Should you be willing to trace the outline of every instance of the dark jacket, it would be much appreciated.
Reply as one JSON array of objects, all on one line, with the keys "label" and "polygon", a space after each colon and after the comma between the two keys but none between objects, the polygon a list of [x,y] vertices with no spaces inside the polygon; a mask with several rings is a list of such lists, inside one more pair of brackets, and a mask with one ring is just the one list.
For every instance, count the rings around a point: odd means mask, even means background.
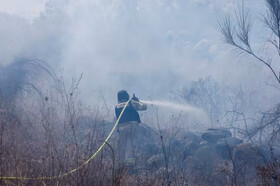
[{"label": "dark jacket", "polygon": [[[141,122],[140,117],[137,111],[147,110],[147,105],[141,102],[136,101],[132,100],[128,103],[128,104],[121,118],[120,119],[119,124],[120,124],[132,121],[137,121],[135,122],[139,123]],[[117,118],[118,118],[124,107],[126,103],[127,102],[119,102],[115,108],[115,113]]]}]

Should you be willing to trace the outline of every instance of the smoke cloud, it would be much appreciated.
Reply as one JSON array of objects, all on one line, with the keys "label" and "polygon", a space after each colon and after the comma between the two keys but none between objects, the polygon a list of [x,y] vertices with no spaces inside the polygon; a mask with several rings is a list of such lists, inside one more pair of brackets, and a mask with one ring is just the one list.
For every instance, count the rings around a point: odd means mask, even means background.
[{"label": "smoke cloud", "polygon": [[[264,69],[250,58],[237,59],[235,54],[222,44],[217,31],[217,17],[237,6],[236,1],[229,0],[223,1],[219,0],[211,1],[192,0],[188,1],[181,0],[167,1],[163,0],[155,1],[139,0],[111,1],[97,0],[93,1],[89,0],[76,1],[70,0],[48,0],[43,8],[32,1],[26,3],[41,10],[40,15],[34,14],[31,22],[31,17],[22,16],[22,11],[12,10],[8,11],[10,6],[5,6],[8,13],[0,13],[0,39],[1,37],[0,48],[3,53],[0,58],[0,63],[4,66],[13,62],[16,57],[28,57],[40,59],[50,64],[56,72],[70,82],[73,76],[78,77],[83,73],[83,78],[80,85],[84,99],[89,103],[93,103],[99,98],[94,95],[98,91],[113,105],[116,101],[116,94],[119,89],[126,89],[130,94],[135,93],[141,98],[145,99],[149,98],[168,100],[172,96],[171,91],[177,91],[187,83],[210,75],[219,82],[234,86],[244,86],[253,91],[260,91],[260,96],[270,98],[263,103],[270,106],[278,99],[274,89],[268,89],[264,82],[274,83],[270,73]],[[257,11],[260,4],[254,3],[250,8]],[[249,0],[245,2],[247,7],[253,1]],[[24,6],[26,12],[28,6]]]}]

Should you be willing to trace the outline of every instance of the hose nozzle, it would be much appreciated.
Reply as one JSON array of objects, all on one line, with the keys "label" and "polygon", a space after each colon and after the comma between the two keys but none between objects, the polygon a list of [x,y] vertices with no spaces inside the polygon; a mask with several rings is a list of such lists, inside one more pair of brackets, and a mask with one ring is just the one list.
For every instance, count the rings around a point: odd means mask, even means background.
[{"label": "hose nozzle", "polygon": [[134,93],[132,99],[132,100],[140,102],[139,101],[139,100],[135,95]]}]

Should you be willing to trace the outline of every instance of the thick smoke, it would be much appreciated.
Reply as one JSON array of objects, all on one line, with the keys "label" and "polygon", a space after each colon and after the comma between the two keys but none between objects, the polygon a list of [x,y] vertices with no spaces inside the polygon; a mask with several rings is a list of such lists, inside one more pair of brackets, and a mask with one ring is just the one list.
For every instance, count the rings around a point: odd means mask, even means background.
[{"label": "thick smoke", "polygon": [[0,66],[0,93],[1,97],[5,100],[12,100],[16,96],[18,92],[25,90],[32,90],[38,92],[36,93],[40,93],[39,89],[38,89],[34,83],[36,82],[35,79],[36,79],[44,74],[49,74],[47,75],[53,76],[54,74],[51,69],[47,64],[43,62],[38,60],[22,59],[18,59],[13,62],[9,64],[4,66]]},{"label": "thick smoke", "polygon": [[[237,6],[236,2],[231,0],[223,1],[219,0],[211,1],[186,1],[182,0],[166,1],[127,0],[123,1],[84,0],[80,1],[51,0],[46,2],[44,11],[30,22],[16,15],[0,14],[0,35],[1,41],[0,48],[3,53],[0,58],[1,64],[5,65],[11,63],[15,57],[24,57],[37,58],[48,62],[58,74],[63,76],[70,82],[73,76],[78,77],[83,73],[83,78],[80,85],[83,93],[84,100],[91,104],[100,98],[95,96],[96,92],[100,92],[113,106],[116,102],[116,94],[119,89],[127,89],[130,94],[134,93],[145,100],[149,98],[166,100],[172,97],[171,91],[175,92],[187,83],[210,75],[220,83],[224,83],[231,86],[243,86],[254,91],[260,91],[260,95],[267,98],[264,105],[274,104],[276,98],[274,89],[268,89],[264,82],[273,82],[269,73],[256,63],[250,62],[252,58],[241,58],[245,63],[239,61],[233,52],[225,49],[217,33],[217,17],[222,14]],[[258,11],[258,4],[254,3],[251,8]],[[247,7],[251,1],[246,1]]]},{"label": "thick smoke", "polygon": [[[55,179],[57,184],[98,185],[102,184],[133,185],[137,184],[148,185],[207,185],[258,185],[257,181],[266,180],[263,175],[267,176],[269,180],[279,181],[279,152],[279,105],[267,113],[260,113],[280,102],[279,90],[271,73],[263,66],[247,55],[238,55],[222,44],[219,36],[217,21],[221,15],[230,14],[238,5],[238,0],[67,0],[40,0],[42,5],[38,6],[38,0],[11,0],[1,4],[0,11],[0,125],[1,154],[0,161],[0,176],[14,176],[33,177],[29,180],[16,180],[15,184],[36,184],[36,177],[63,175],[63,179]],[[148,104],[148,109],[139,113],[141,121],[136,130],[127,130],[125,125],[119,125],[120,135],[115,132],[103,149],[99,148],[116,121],[114,110],[117,100],[117,92],[122,89],[127,90],[130,96],[134,93],[143,102]],[[132,146],[132,154],[140,155],[137,159],[131,158],[122,167],[118,144],[122,145],[121,134],[126,133],[126,138],[133,133],[133,139],[124,143],[142,147],[138,149]],[[273,51],[263,45],[263,41],[255,38],[261,38],[265,32],[263,26],[256,25],[252,30],[261,35],[252,35],[252,49],[259,49],[262,56],[274,56]],[[258,159],[269,152],[259,153],[263,149],[270,149],[271,157],[278,156],[275,162],[265,164]],[[244,5],[258,15],[261,1],[244,0]],[[30,7],[36,9],[32,15],[26,12]],[[135,180],[134,184],[123,184],[123,181]],[[268,142],[270,148],[262,147],[263,142]],[[136,172],[131,174],[129,170],[132,165]],[[95,152],[101,153],[87,160]],[[43,183],[54,184],[52,179]],[[1,183],[10,183],[1,178]],[[36,96],[31,95],[35,90]]]}]

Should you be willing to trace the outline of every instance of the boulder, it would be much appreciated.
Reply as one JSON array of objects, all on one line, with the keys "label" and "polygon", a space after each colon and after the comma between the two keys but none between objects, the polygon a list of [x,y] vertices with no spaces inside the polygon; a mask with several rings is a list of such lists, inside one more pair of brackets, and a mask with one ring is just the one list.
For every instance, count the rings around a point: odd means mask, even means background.
[{"label": "boulder", "polygon": [[197,134],[196,134],[192,132],[188,131],[183,131],[178,134],[178,138],[180,141],[184,141],[191,142],[189,141],[197,142],[201,141],[200,135],[199,137]]},{"label": "boulder", "polygon": [[141,154],[145,156],[151,157],[153,155],[157,153],[158,149],[158,137],[152,128],[145,124],[142,123],[138,125],[137,131],[134,136],[134,143],[137,148],[136,151],[136,153]]},{"label": "boulder", "polygon": [[227,159],[227,160],[231,159],[231,158],[233,154],[233,148],[239,144],[241,144],[243,141],[237,138],[233,137],[227,137],[225,138],[220,139],[216,142],[215,147],[217,152],[223,159]]},{"label": "boulder", "polygon": [[199,136],[192,132],[188,131],[181,131],[177,136],[173,143],[172,144],[171,149],[173,153],[173,154],[180,155],[179,159],[184,159],[189,156],[192,156],[199,147],[199,146],[201,139]]},{"label": "boulder", "polygon": [[155,167],[159,168],[160,167],[164,167],[165,163],[165,158],[163,154],[161,152],[160,154],[154,155],[150,158],[147,160],[148,165],[151,167]]},{"label": "boulder", "polygon": [[232,136],[231,132],[227,129],[223,128],[209,128],[211,129],[207,129],[202,135],[202,140],[207,141],[209,143],[215,143],[220,139],[230,137]]},{"label": "boulder", "polygon": [[252,181],[254,181],[254,178],[258,177],[257,176],[257,171],[256,167],[262,164],[263,163],[263,159],[262,155],[259,154],[260,150],[259,147],[250,144],[243,143],[238,145],[233,149],[233,159],[235,166],[236,171],[237,169],[236,176],[238,181],[239,179],[238,185],[257,185],[257,183]]}]

